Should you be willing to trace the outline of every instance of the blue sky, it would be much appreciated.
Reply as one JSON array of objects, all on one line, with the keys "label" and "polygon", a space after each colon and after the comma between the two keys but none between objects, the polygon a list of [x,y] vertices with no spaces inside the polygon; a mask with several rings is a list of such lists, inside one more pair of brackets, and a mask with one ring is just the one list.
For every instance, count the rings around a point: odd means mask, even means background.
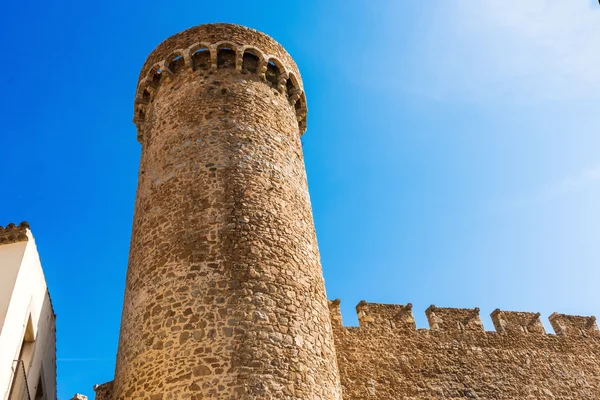
[{"label": "blue sky", "polygon": [[183,29],[203,23],[226,22],[242,24],[266,32],[280,42],[297,61],[305,83],[309,112],[304,150],[328,297],[341,298],[345,324],[356,324],[354,306],[361,300],[391,303],[413,303],[418,327],[427,327],[423,312],[428,306],[479,307],[486,329],[493,330],[488,314],[496,308],[541,312],[548,331],[547,316],[555,311],[600,316],[598,285],[600,278],[600,112],[600,6],[593,0],[506,0],[358,1],[350,0],[265,3],[248,2],[136,1],[120,2],[9,2],[0,16],[0,60],[4,68],[0,81],[0,147],[3,159],[0,192],[0,225],[26,220],[31,222],[58,318],[58,387],[60,399],[66,400],[76,392],[93,395],[92,384],[112,380],[119,327],[140,149],[131,119],[137,74],[148,53],[162,40]]}]

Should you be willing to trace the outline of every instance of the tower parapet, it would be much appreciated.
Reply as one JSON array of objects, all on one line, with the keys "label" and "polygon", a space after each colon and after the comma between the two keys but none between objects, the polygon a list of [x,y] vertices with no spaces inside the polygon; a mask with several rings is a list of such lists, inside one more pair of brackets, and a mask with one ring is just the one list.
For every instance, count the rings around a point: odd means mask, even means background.
[{"label": "tower parapet", "polygon": [[[138,83],[134,105],[134,121],[138,129],[138,138],[142,141],[146,117],[160,85],[171,83],[177,74],[184,72],[197,72],[197,74],[213,74],[219,69],[232,69],[244,75],[255,75],[262,81],[278,91],[294,110],[301,134],[306,130],[307,106],[303,86],[297,66],[287,52],[276,42],[268,36],[249,28],[226,24],[212,24],[194,27],[168,38],[153,51],[142,68]],[[228,40],[221,40],[226,36]]]}]

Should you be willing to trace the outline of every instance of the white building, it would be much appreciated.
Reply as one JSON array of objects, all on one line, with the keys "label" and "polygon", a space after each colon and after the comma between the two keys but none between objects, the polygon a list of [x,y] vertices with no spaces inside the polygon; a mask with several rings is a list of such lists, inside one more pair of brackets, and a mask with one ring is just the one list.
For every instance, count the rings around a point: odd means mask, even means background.
[{"label": "white building", "polygon": [[0,227],[0,400],[56,400],[56,370],[55,317],[35,243],[28,224],[24,222],[17,226],[11,224],[4,228]]}]

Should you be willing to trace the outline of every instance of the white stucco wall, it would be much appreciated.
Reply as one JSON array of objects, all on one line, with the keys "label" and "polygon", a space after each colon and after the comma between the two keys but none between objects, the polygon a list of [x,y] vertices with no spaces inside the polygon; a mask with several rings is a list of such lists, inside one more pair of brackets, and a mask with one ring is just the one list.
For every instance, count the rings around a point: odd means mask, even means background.
[{"label": "white stucco wall", "polygon": [[4,322],[17,277],[27,245],[27,242],[20,242],[16,243],[0,246],[0,333]]},{"label": "white stucco wall", "polygon": [[29,390],[33,399],[36,392],[41,371],[43,370],[45,399],[56,400],[55,318],[51,305],[44,276],[33,237],[28,229],[27,234],[29,240],[10,244],[0,245],[0,381],[0,399],[8,400],[14,370],[17,365],[14,360],[18,359],[29,319],[30,318],[34,341],[28,346],[30,350],[29,365],[25,365]]}]

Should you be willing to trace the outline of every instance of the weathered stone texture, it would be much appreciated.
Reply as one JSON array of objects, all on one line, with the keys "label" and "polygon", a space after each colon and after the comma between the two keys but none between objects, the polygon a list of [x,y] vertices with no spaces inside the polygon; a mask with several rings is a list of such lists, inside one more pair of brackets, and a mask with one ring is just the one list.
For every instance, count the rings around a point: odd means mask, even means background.
[{"label": "weathered stone texture", "polygon": [[540,313],[519,312],[503,311],[497,308],[491,315],[492,320],[497,333],[512,333],[514,332],[519,333],[542,334],[546,333],[540,318]]},{"label": "weathered stone texture", "polygon": [[464,331],[483,332],[483,325],[479,315],[479,308],[470,309],[450,308],[441,308],[431,305],[426,311],[428,322],[432,330],[440,330],[450,332],[462,332]]},{"label": "weathered stone texture", "polygon": [[94,389],[95,393],[95,400],[112,400],[113,398],[113,381],[112,381],[99,385],[95,385],[93,389]]},{"label": "weathered stone texture", "polygon": [[27,231],[29,228],[29,224],[24,221],[17,225],[11,223],[4,227],[0,226],[0,245],[9,244],[28,240]]},{"label": "weathered stone texture", "polygon": [[270,37],[256,30],[242,26],[222,23],[208,24],[196,26],[176,34],[163,41],[149,56],[143,66],[140,73],[140,83],[147,75],[152,66],[165,60],[171,55],[178,50],[188,49],[197,44],[203,47],[225,43],[251,48],[263,55],[270,55],[281,61],[281,64],[298,77],[300,76],[298,69],[293,59],[280,44]]},{"label": "weathered stone texture", "polygon": [[[113,399],[341,399],[332,333],[306,179],[300,136],[306,112],[301,83],[294,62],[278,44],[263,34],[242,27],[221,24],[196,27],[168,39],[153,52],[144,67],[136,101],[136,120],[142,152],[114,388]],[[207,52],[195,51],[205,46]]]},{"label": "weathered stone texture", "polygon": [[598,337],[600,336],[595,317],[594,316],[588,317],[576,316],[554,313],[548,318],[553,328],[557,335],[581,336]]},{"label": "weathered stone texture", "polygon": [[600,391],[600,339],[592,333],[598,331],[593,318],[568,316],[557,314],[552,318],[561,321],[563,333],[559,335],[545,334],[539,320],[539,314],[510,312],[497,310],[491,314],[495,324],[502,320],[503,333],[483,331],[476,309],[449,309],[432,306],[427,311],[430,323],[437,324],[429,329],[415,329],[411,311],[405,306],[385,305],[361,302],[357,307],[361,327],[342,327],[338,300],[330,305],[344,399],[559,399],[598,399]]},{"label": "weathered stone texture", "polygon": [[[361,302],[357,307],[360,328],[343,327],[338,300],[327,303],[307,186],[300,136],[306,127],[306,103],[300,76],[293,60],[277,42],[256,31],[235,25],[217,24],[195,27],[167,39],[154,50],[142,68],[136,94],[134,118],[142,151],[115,380],[95,388],[97,400],[146,399],[342,399],[361,399],[597,399],[600,392],[600,338],[595,318],[554,314],[549,318],[557,335],[546,334],[538,314],[497,310],[491,313],[496,332],[485,332],[477,309],[429,307],[426,312],[430,330],[416,329],[411,305],[390,305]],[[0,228],[0,240],[18,240],[21,227]]]}]

